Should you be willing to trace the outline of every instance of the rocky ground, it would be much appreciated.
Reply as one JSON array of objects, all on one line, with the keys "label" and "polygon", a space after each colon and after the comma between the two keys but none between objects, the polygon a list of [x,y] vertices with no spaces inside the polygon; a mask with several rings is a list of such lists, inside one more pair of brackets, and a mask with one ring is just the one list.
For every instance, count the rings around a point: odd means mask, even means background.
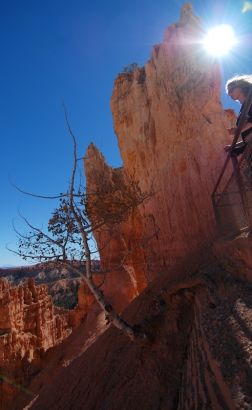
[{"label": "rocky ground", "polygon": [[[183,271],[171,271],[162,275],[150,284],[123,312],[123,317],[132,325],[142,322],[144,331],[149,333],[153,341],[150,347],[142,347],[133,343],[112,326],[107,328],[104,322],[103,315],[95,305],[90,311],[84,323],[65,341],[47,355],[43,371],[34,378],[29,386],[26,386],[27,393],[21,393],[9,409],[56,410],[82,409],[89,410],[148,409],[152,410],[191,409],[252,409],[252,327],[251,323],[252,289],[250,284],[235,277],[225,271],[216,263],[210,263],[194,276],[183,281]],[[173,286],[173,291],[169,293],[169,285],[176,278],[182,281],[181,285]]]}]

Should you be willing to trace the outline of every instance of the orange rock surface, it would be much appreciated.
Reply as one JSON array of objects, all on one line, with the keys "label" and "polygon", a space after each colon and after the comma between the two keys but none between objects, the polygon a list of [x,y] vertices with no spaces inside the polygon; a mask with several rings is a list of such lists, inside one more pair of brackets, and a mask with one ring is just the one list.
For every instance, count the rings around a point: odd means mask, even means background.
[{"label": "orange rock surface", "polygon": [[[120,266],[122,261],[129,251],[134,247],[137,248],[132,252],[130,252],[120,268],[113,271],[103,277],[97,278],[97,285],[102,283],[102,289],[107,298],[117,312],[121,312],[145,287],[147,282],[144,250],[142,246],[138,246],[142,238],[143,224],[141,216],[136,206],[131,212],[128,219],[112,227],[107,224],[94,231],[94,236],[97,242],[101,260],[102,270],[105,271],[108,269]],[[105,159],[96,147],[91,143],[87,151],[84,162],[87,184],[87,190],[88,196],[99,190],[101,185],[105,185],[116,195],[122,191],[126,184],[124,173],[122,168],[114,169],[107,165]],[[110,200],[105,196],[104,200]],[[101,208],[107,205],[101,204]]]},{"label": "orange rock surface", "polygon": [[170,303],[162,308],[156,303],[162,289],[166,289],[175,277],[181,280],[187,267],[182,265],[180,270],[173,268],[150,283],[147,287],[123,312],[123,318],[130,324],[140,323],[145,320],[146,329],[153,337],[153,344],[146,349],[132,342],[111,325],[90,345],[86,346],[86,338],[91,329],[90,325],[95,322],[84,323],[70,335],[68,343],[58,346],[59,350],[55,352],[54,359],[30,384],[29,389],[36,397],[31,405],[31,398],[22,393],[11,407],[20,410],[82,409],[127,410],[147,409],[152,410],[172,410],[207,409],[212,410],[249,409],[252,404],[251,372],[252,366],[251,326],[251,299],[252,293],[251,286],[231,276],[217,264],[210,263],[200,270],[209,280],[209,286],[199,284],[189,289],[189,284],[173,294]]},{"label": "orange rock surface", "polygon": [[74,310],[69,312],[69,316],[70,318],[69,322],[70,324],[73,328],[74,329],[79,326],[85,316],[85,315],[90,309],[95,299],[93,295],[90,291],[85,281],[82,281],[78,289],[78,303]]},{"label": "orange rock surface", "polygon": [[51,298],[48,294],[46,285],[34,286],[34,279],[27,279],[24,286],[16,287],[12,288],[8,281],[4,279],[0,279],[0,372],[3,379],[0,391],[0,399],[2,406],[12,400],[17,391],[15,385],[21,384],[25,380],[29,380],[30,375],[40,368],[41,362],[44,352],[64,339],[73,331],[69,324],[69,312],[62,309],[58,309],[58,313],[55,313]]},{"label": "orange rock surface", "polygon": [[[151,237],[156,226],[161,230],[146,246],[142,258],[148,279],[151,280],[170,265],[189,252],[216,231],[215,220],[211,200],[211,196],[225,159],[224,145],[231,140],[225,129],[236,120],[233,110],[223,110],[220,100],[221,88],[221,76],[218,62],[206,54],[200,41],[204,37],[199,18],[194,16],[191,3],[185,3],[181,11],[181,18],[179,22],[168,27],[165,32],[163,42],[153,47],[150,60],[142,67],[129,74],[119,74],[115,81],[111,102],[111,108],[123,166],[121,170],[125,183],[133,178],[138,181],[142,191],[149,192],[153,186],[155,194],[147,204],[138,207],[139,224],[129,222],[129,226],[122,228],[121,236],[113,240],[102,259],[107,258],[106,266],[112,266],[115,258],[119,260],[122,245],[130,241],[130,236]],[[117,171],[108,167],[104,160],[99,160],[98,156],[85,162],[87,180],[90,181],[92,172],[104,171],[104,178],[112,178]],[[149,215],[148,222],[143,216]],[[136,269],[131,265],[132,273]],[[87,156],[91,157],[88,149]],[[123,243],[119,240],[123,236]]]},{"label": "orange rock surface", "polygon": [[[26,336],[27,342],[33,349],[42,348],[46,350],[50,347],[56,344],[57,340],[61,340],[71,333],[71,329],[68,325],[68,311],[61,315],[55,316],[54,309],[51,298],[48,294],[46,285],[34,286],[34,279],[27,279],[26,284],[13,289],[7,280],[1,278],[0,283],[1,300],[0,311],[0,319],[1,345],[1,365],[8,359],[11,352],[6,343],[7,339],[15,342],[17,338],[20,338],[19,344],[23,342],[21,336]],[[22,349],[19,351],[22,353]]]},{"label": "orange rock surface", "polygon": [[[119,169],[113,169],[107,165],[101,153],[91,143],[85,158],[85,167],[88,195],[102,186],[115,188],[116,196],[134,178],[139,181],[142,190],[148,192],[153,186],[155,194],[147,203],[132,209],[128,219],[121,222],[111,236],[106,225],[96,231],[95,235],[100,251],[103,270],[119,265],[137,239],[143,240],[152,235],[154,225],[161,229],[146,246],[138,246],[136,253],[131,253],[118,270],[102,279],[98,274],[95,279],[118,311],[134,299],[122,313],[122,318],[132,325],[138,325],[151,337],[152,343],[149,347],[138,346],[112,326],[105,327],[104,315],[96,304],[92,305],[92,296],[86,297],[88,292],[84,284],[80,289],[79,304],[89,310],[83,322],[77,312],[74,325],[80,324],[64,342],[53,350],[53,358],[27,387],[35,399],[22,392],[8,408],[19,410],[79,409],[130,410],[134,409],[163,410],[211,409],[218,410],[252,408],[251,376],[252,372],[251,312],[251,264],[251,238],[238,238],[234,241],[215,242],[214,252],[217,262],[212,259],[210,237],[216,230],[211,201],[211,195],[224,160],[224,146],[229,139],[225,130],[236,118],[231,110],[223,111],[220,101],[220,73],[218,65],[204,53],[199,41],[203,34],[199,19],[193,15],[191,3],[186,3],[182,8],[180,21],[166,29],[163,43],[153,47],[151,57],[146,66],[128,74],[120,74],[116,79],[111,102],[114,124],[124,165]],[[1,323],[7,339],[12,329],[12,320],[5,305],[2,310],[4,319]],[[35,319],[28,323],[34,338],[43,327],[35,327]],[[24,299],[31,301],[32,290]],[[13,307],[13,312],[19,312],[19,308]]]},{"label": "orange rock surface", "polygon": [[40,369],[45,353],[51,348],[59,344],[71,334],[72,328],[76,328],[80,323],[84,316],[89,311],[94,299],[93,295],[89,295],[87,288],[85,284],[80,285],[78,293],[79,303],[73,311],[69,311],[62,308],[58,308],[53,305],[51,296],[48,295],[48,290],[46,285],[34,286],[34,279],[27,279],[25,286],[12,287],[8,281],[2,278],[0,281],[0,370],[2,381],[0,388],[0,400],[2,408],[8,405],[19,391],[19,386],[28,383],[30,377]]}]

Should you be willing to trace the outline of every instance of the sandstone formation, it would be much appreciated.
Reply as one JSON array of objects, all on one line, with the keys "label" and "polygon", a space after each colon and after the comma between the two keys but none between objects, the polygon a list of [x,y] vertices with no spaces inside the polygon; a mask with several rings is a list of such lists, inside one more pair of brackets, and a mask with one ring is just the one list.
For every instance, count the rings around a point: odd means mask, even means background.
[{"label": "sandstone formation", "polygon": [[[151,57],[145,66],[127,74],[119,74],[115,82],[111,102],[111,106],[115,130],[124,167],[120,170],[126,184],[133,178],[138,181],[142,191],[149,192],[154,188],[155,195],[145,204],[138,207],[138,225],[134,220],[128,222],[128,226],[123,228],[123,241],[128,251],[130,238],[127,234],[144,238],[151,237],[157,227],[161,230],[146,245],[142,256],[148,280],[152,280],[158,274],[217,231],[211,201],[211,196],[225,159],[224,147],[229,139],[226,129],[236,118],[231,110],[224,111],[220,102],[221,86],[221,77],[218,62],[206,54],[201,43],[204,34],[200,24],[200,19],[194,16],[191,3],[186,3],[182,8],[180,21],[166,29],[163,42],[152,48]],[[104,172],[103,178],[113,179],[113,175],[120,171],[110,169],[92,147],[88,149],[86,157],[93,160],[85,160],[85,170],[89,188],[95,188],[92,184],[92,174],[97,164],[96,172]],[[112,262],[122,247],[122,243],[119,239],[108,246],[106,253],[107,265],[112,266]],[[143,215],[149,215],[148,221]],[[95,152],[90,156],[90,150]]]},{"label": "sandstone formation", "polygon": [[81,278],[72,269],[63,267],[61,268],[53,263],[39,263],[34,265],[4,269],[0,269],[0,277],[5,277],[10,282],[12,286],[19,286],[24,284],[27,278],[34,278],[35,284],[46,284],[48,288],[48,292],[52,297],[52,301],[54,305],[68,309],[73,309],[78,302],[77,297],[78,287],[81,282]]},{"label": "sandstone formation", "polygon": [[[252,362],[251,329],[250,323],[252,304],[251,306],[252,289],[248,284],[234,278],[217,264],[209,262],[199,270],[206,283],[194,286],[185,278],[185,286],[174,292],[169,303],[165,305],[157,303],[161,290],[167,291],[174,277],[182,280],[184,271],[175,267],[153,281],[127,308],[123,313],[123,318],[132,324],[144,322],[145,328],[153,337],[153,344],[148,348],[143,348],[133,343],[119,332],[115,327],[111,326],[87,349],[83,346],[83,351],[75,356],[78,360],[73,360],[58,372],[59,358],[66,357],[66,349],[59,352],[54,362],[55,368],[49,367],[29,388],[36,397],[29,410],[69,409],[122,410],[142,409],[155,410],[191,409],[198,410],[217,410],[248,409],[252,406],[251,374]],[[23,394],[15,404],[15,410],[21,410],[32,400]],[[83,326],[78,329],[79,344],[89,330]],[[74,354],[76,338],[72,350]]]},{"label": "sandstone formation", "polygon": [[[12,286],[19,286],[24,284],[27,278],[34,278],[35,284],[46,284],[48,287],[48,292],[52,297],[53,305],[63,307],[66,309],[72,309],[78,304],[78,292],[83,293],[83,286],[79,287],[83,280],[70,266],[64,267],[51,262],[41,263],[33,265],[4,269],[0,267],[0,278],[5,277],[10,282]],[[92,260],[92,269],[97,272],[100,268],[100,260]],[[82,267],[85,271],[85,266]]]},{"label": "sandstone formation", "polygon": [[[98,245],[101,261],[102,271],[119,266],[129,250],[135,247],[135,250],[129,254],[120,268],[115,270],[104,276],[102,288],[107,298],[117,312],[121,312],[145,287],[147,283],[145,257],[142,246],[138,246],[142,239],[143,223],[142,218],[138,211],[137,207],[133,207],[127,220],[113,226],[106,224],[93,232]],[[104,201],[110,201],[110,191],[112,195],[125,195],[126,183],[123,168],[113,169],[107,165],[105,159],[94,145],[90,144],[86,154],[84,163],[85,167],[87,183],[87,192],[90,198],[93,192],[100,192],[100,186],[106,186],[108,194],[104,196],[102,191],[101,196]],[[93,209],[97,200],[95,195],[90,205]],[[103,203],[97,213],[102,213]],[[97,283],[101,282],[101,278]]]},{"label": "sandstone formation", "polygon": [[[220,71],[217,62],[207,57],[200,43],[203,34],[199,18],[193,15],[192,4],[186,3],[182,8],[180,21],[166,29],[163,43],[153,47],[150,59],[145,66],[127,74],[120,74],[116,80],[111,101],[115,129],[123,162],[123,168],[112,169],[94,145],[90,144],[84,162],[87,181],[87,194],[94,199],[90,203],[90,221],[95,224],[93,211],[98,204],[105,211],[109,197],[103,196],[104,204],[98,202],[97,191],[114,191],[116,199],[121,198],[133,180],[139,182],[142,192],[155,191],[149,201],[133,207],[125,219],[111,228],[109,223],[99,227],[94,233],[100,252],[103,270],[120,265],[117,270],[103,277],[97,275],[95,279],[117,311],[123,311],[122,318],[148,334],[152,343],[149,347],[138,346],[112,326],[106,327],[103,315],[84,284],[79,289],[79,305],[69,317],[69,323],[76,328],[66,341],[53,348],[54,357],[27,387],[33,398],[22,392],[6,410],[58,410],[119,410],[147,409],[152,410],[226,410],[252,408],[252,365],[251,316],[252,312],[251,263],[251,239],[248,235],[214,243],[212,255],[212,236],[217,232],[211,202],[211,195],[224,161],[224,146],[228,140],[226,129],[234,121],[235,115],[231,110],[223,111],[220,101]],[[21,320],[4,319],[1,323],[6,344],[6,357],[15,351],[12,346],[12,322],[25,334]],[[37,316],[28,327],[31,331],[32,347],[43,330],[48,344],[52,343],[52,336],[48,329],[51,318],[46,326]],[[31,297],[33,284],[29,282],[27,296],[23,300],[36,303]],[[8,317],[8,305],[4,304],[3,317]],[[6,398],[12,388],[6,382],[5,392]],[[61,334],[70,329],[61,325]],[[22,290],[15,290],[18,301]],[[81,310],[88,312],[83,321]],[[12,312],[19,312],[19,308],[13,307]]]},{"label": "sandstone formation", "polygon": [[78,297],[80,302],[72,312],[64,309],[55,307],[53,304],[46,285],[35,286],[32,278],[26,280],[26,284],[18,287],[12,287],[6,279],[0,279],[0,371],[2,379],[0,387],[0,400],[2,408],[12,401],[14,396],[19,392],[19,385],[23,385],[27,384],[33,374],[40,370],[45,352],[59,344],[71,334],[73,328],[78,326],[85,315],[90,309],[94,299],[93,295],[89,294],[87,287],[84,283],[80,284]]},{"label": "sandstone formation", "polygon": [[69,322],[70,324],[73,328],[74,329],[80,325],[86,314],[91,308],[95,299],[93,294],[90,291],[85,281],[82,281],[78,289],[78,303],[74,310],[69,312]]},{"label": "sandstone formation", "polygon": [[15,392],[16,388],[9,384],[7,380],[11,380],[13,384],[21,384],[40,368],[41,360],[45,351],[60,342],[68,336],[72,330],[68,323],[69,319],[69,311],[60,310],[55,315],[51,297],[48,294],[46,285],[34,286],[34,279],[27,279],[26,284],[17,288],[12,288],[8,281],[4,279],[0,279],[0,363],[1,375],[5,377],[2,382],[0,400],[2,405],[12,399],[12,396]]}]

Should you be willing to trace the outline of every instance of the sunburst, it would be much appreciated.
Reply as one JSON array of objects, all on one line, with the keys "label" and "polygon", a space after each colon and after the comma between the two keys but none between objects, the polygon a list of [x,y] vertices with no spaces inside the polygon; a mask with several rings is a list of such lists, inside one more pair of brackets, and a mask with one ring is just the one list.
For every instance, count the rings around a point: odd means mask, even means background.
[{"label": "sunburst", "polygon": [[236,41],[234,32],[233,28],[229,25],[224,24],[219,26],[218,26],[210,30],[204,40],[204,44],[207,50],[210,54],[212,54],[220,56],[227,53],[237,41]]}]

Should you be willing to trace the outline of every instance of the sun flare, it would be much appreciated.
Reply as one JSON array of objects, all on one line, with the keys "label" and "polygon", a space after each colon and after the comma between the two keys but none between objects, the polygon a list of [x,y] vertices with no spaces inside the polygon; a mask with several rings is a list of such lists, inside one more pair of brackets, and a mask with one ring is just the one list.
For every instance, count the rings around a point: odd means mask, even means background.
[{"label": "sun flare", "polygon": [[207,50],[210,54],[218,55],[219,56],[227,53],[232,47],[236,42],[234,34],[234,31],[231,26],[227,25],[220,25],[210,30],[206,37],[204,41],[204,44]]}]

